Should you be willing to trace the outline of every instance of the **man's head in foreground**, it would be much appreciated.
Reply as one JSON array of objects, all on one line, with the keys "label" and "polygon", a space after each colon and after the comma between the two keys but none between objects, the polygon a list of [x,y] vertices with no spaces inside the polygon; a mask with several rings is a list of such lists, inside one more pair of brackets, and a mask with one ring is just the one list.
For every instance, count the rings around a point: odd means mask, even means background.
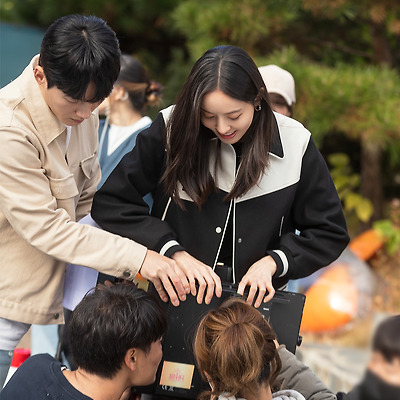
[{"label": "man's head in foreground", "polygon": [[167,321],[166,314],[156,298],[133,285],[117,284],[113,286],[100,286],[90,293],[81,301],[73,312],[69,325],[69,338],[72,352],[78,367],[86,372],[105,378],[112,379],[123,369],[132,375],[131,386],[144,386],[154,382],[157,369],[162,357],[161,338],[167,328]]}]

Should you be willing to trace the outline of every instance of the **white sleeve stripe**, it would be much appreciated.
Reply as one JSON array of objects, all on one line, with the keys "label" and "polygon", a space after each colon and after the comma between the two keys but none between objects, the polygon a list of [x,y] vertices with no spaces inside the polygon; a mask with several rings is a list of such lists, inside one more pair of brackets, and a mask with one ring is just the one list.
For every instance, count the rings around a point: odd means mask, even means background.
[{"label": "white sleeve stripe", "polygon": [[280,258],[283,264],[283,271],[279,277],[282,277],[287,274],[288,270],[288,260],[284,252],[280,250],[274,250],[274,251]]},{"label": "white sleeve stripe", "polygon": [[164,245],[161,249],[159,253],[162,255],[166,255],[165,254],[170,248],[174,246],[179,245],[179,244],[176,240],[173,240],[169,241],[165,244]]}]

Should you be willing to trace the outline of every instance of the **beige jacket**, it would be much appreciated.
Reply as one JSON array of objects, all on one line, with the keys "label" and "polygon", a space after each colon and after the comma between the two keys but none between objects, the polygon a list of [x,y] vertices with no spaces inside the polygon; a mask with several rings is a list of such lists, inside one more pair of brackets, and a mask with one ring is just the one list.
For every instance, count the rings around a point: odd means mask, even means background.
[{"label": "beige jacket", "polygon": [[125,238],[76,222],[90,212],[93,195],[100,178],[100,170],[97,158],[97,141],[98,116],[94,115],[78,126],[72,128],[68,149],[65,156],[66,128],[55,116],[45,102],[33,75],[33,69],[37,60],[36,56],[18,78],[0,90],[0,309],[0,317],[27,323],[44,324],[63,323],[62,300],[66,262],[91,267],[105,273],[129,279],[135,276],[144,259],[147,249],[143,246]]}]

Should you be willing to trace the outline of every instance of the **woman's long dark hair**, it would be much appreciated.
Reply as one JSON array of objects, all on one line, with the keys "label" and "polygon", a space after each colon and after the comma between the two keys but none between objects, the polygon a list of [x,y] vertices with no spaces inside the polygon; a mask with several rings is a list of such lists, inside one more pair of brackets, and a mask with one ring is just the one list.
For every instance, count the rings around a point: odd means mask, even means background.
[{"label": "woman's long dark hair", "polygon": [[217,188],[209,168],[209,157],[211,145],[211,139],[215,138],[214,133],[201,124],[201,105],[203,96],[215,90],[219,90],[231,97],[254,105],[261,104],[261,111],[255,111],[252,124],[243,138],[242,160],[234,186],[227,196],[226,201],[242,196],[258,182],[263,172],[268,166],[270,145],[272,140],[274,129],[274,118],[264,83],[256,65],[252,59],[243,49],[233,46],[219,46],[209,50],[196,62],[176,100],[174,109],[168,122],[166,132],[167,160],[166,170],[163,179],[168,193],[175,196],[175,200],[182,206],[182,202],[176,190],[179,181],[185,190],[199,208],[204,204],[208,196]]}]

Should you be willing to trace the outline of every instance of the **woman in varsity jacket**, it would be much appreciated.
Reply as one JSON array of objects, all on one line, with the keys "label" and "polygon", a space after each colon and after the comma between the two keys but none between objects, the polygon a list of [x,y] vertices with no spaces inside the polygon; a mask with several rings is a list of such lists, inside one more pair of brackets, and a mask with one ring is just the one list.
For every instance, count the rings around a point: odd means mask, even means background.
[{"label": "woman in varsity jacket", "polygon": [[[271,299],[276,289],[284,287],[288,280],[304,277],[327,265],[339,256],[349,240],[340,201],[325,162],[315,145],[310,132],[297,121],[273,112],[270,106],[266,87],[255,63],[245,51],[233,46],[219,46],[208,51],[195,63],[174,105],[160,112],[150,127],[138,136],[135,148],[124,157],[94,198],[92,217],[105,229],[130,238],[174,260],[176,270],[189,284],[191,293],[197,296],[198,302],[210,302],[214,293],[218,296],[221,292],[221,280],[237,283],[240,295],[248,288],[247,300],[257,305]],[[148,193],[152,194],[154,202],[151,214],[143,198]],[[160,296],[165,300],[165,291],[156,284]]]}]

